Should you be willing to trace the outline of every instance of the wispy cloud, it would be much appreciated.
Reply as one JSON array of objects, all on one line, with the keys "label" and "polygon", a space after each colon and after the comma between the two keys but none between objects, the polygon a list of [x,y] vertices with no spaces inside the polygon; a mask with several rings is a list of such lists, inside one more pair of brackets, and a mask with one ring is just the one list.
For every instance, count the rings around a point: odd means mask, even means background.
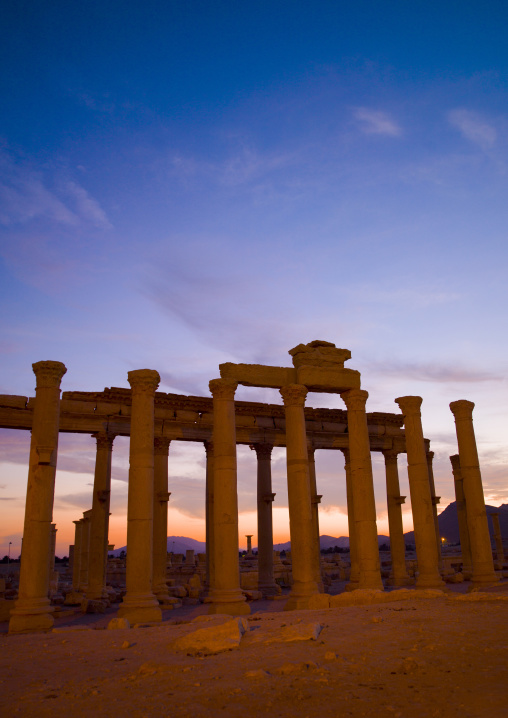
[{"label": "wispy cloud", "polygon": [[423,308],[455,302],[461,298],[461,295],[455,292],[443,291],[431,286],[420,287],[416,286],[412,288],[404,287],[392,289],[393,288],[374,287],[362,284],[344,288],[344,292],[351,296],[355,301],[367,304],[391,304],[399,306],[418,308]]},{"label": "wispy cloud", "polygon": [[50,177],[49,173],[33,167],[26,159],[14,156],[5,151],[0,151],[0,167],[2,178],[0,185],[0,223],[6,226],[25,224],[32,221],[48,220],[66,227],[76,227],[86,224],[102,229],[109,229],[111,225],[104,211],[98,202],[78,182]]},{"label": "wispy cloud", "polygon": [[359,107],[354,110],[354,117],[359,121],[361,130],[366,134],[373,134],[384,135],[394,137],[398,137],[402,135],[402,129],[398,123],[387,113],[379,110],[375,110],[364,107]]},{"label": "wispy cloud", "polygon": [[464,108],[458,108],[449,112],[447,116],[449,123],[461,133],[464,137],[477,145],[485,151],[493,147],[497,139],[497,129],[476,113]]},{"label": "wispy cloud", "polygon": [[376,362],[368,364],[368,369],[381,376],[396,376],[400,379],[408,379],[425,382],[450,383],[475,383],[501,380],[503,377],[497,374],[473,368],[454,365],[386,361],[388,362]]}]

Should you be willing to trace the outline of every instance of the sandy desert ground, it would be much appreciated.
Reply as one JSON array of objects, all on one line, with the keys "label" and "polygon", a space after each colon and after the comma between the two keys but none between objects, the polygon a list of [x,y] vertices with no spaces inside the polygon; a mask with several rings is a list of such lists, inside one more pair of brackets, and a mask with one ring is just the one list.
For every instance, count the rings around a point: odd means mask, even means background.
[{"label": "sandy desert ground", "polygon": [[312,611],[282,611],[283,601],[254,602],[238,648],[212,655],[187,655],[187,650],[177,650],[175,640],[194,631],[226,624],[232,617],[207,617],[204,604],[164,612],[163,624],[112,630],[105,629],[116,610],[98,617],[74,613],[58,620],[50,633],[8,636],[5,623],[0,634],[0,711],[2,715],[38,716],[131,716],[139,718],[166,716],[249,716],[269,714],[275,716],[367,716],[398,718],[508,716],[508,581],[488,592],[464,594],[453,590],[436,596],[416,591],[401,601],[394,592],[381,598],[349,594],[348,602],[368,601],[365,605],[351,605]]}]

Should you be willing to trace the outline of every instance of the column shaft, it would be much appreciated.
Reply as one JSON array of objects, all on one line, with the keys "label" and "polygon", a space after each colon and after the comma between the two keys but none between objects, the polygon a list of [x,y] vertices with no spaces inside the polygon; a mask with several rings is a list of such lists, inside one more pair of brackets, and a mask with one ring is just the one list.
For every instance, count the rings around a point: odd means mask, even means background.
[{"label": "column shaft", "polygon": [[345,459],[346,489],[348,524],[350,564],[350,574],[349,581],[345,589],[349,591],[357,589],[359,586],[360,571],[358,557],[358,552],[356,538],[356,533],[352,479],[350,457],[350,453],[348,448],[341,449]]},{"label": "column shaft", "polygon": [[471,547],[467,517],[466,500],[465,500],[462,475],[460,469],[460,460],[458,455],[452,455],[450,458],[454,480],[457,513],[459,529],[459,534],[462,558],[462,572],[467,580],[470,580],[472,576],[472,568]]},{"label": "column shaft", "polygon": [[52,520],[58,440],[60,405],[60,382],[67,369],[61,362],[43,361],[32,365],[36,378],[36,397],[33,416],[23,540],[22,558],[20,572],[19,597],[11,614],[9,629],[10,633],[49,629],[53,624],[52,608],[48,599],[49,575],[50,527]]},{"label": "column shaft", "polygon": [[319,591],[323,592],[324,588],[321,570],[320,532],[319,527],[319,506],[322,496],[317,494],[317,484],[315,462],[315,449],[311,447],[308,450],[309,474],[310,481],[311,501],[312,518],[314,539],[314,552],[315,556],[313,564],[314,566],[314,578],[318,586]]},{"label": "column shaft", "polygon": [[401,505],[404,501],[405,497],[400,496],[400,488],[397,461],[398,452],[394,450],[385,450],[383,453],[385,461],[387,502],[390,542],[390,549],[392,565],[390,576],[388,581],[389,585],[402,586],[410,584],[411,580],[407,572],[405,557],[405,541],[404,537]]},{"label": "column shaft", "polygon": [[204,444],[206,455],[206,501],[205,510],[206,532],[206,580],[207,592],[209,595],[211,586],[214,585],[214,563],[215,553],[214,530],[214,500],[213,459],[213,441],[205,441]]},{"label": "column shaft", "polygon": [[154,493],[153,516],[153,572],[152,581],[153,591],[160,604],[171,603],[167,586],[167,546],[168,524],[168,503],[170,495],[168,488],[168,456],[170,440],[164,437],[156,437],[154,441]]},{"label": "column shaft", "polygon": [[128,379],[132,389],[131,423],[130,430],[130,461],[128,494],[126,592],[118,612],[119,617],[125,617],[132,623],[161,620],[162,616],[161,610],[152,590],[153,548],[153,505],[154,483],[154,396],[161,377],[156,371],[146,369],[128,372]]},{"label": "column shaft", "polygon": [[368,394],[365,390],[352,389],[340,394],[347,408],[350,460],[352,480],[352,488],[355,524],[355,531],[360,575],[358,588],[366,588],[384,590],[381,578],[375,501],[369,439],[365,407]]},{"label": "column shaft", "polygon": [[[105,570],[106,568],[109,524],[110,506],[111,480],[112,450],[114,436],[105,432],[99,432],[93,435],[96,440],[96,456],[93,495],[90,523],[88,583],[86,593],[86,601],[102,601],[107,599]],[[93,604],[87,603],[87,610],[91,610]]]},{"label": "column shaft", "polygon": [[501,529],[500,524],[499,517],[499,513],[490,513],[491,517],[493,526],[494,536],[496,547],[496,560],[498,563],[498,567],[502,569],[504,562],[504,552]]},{"label": "column shaft", "polygon": [[414,527],[414,532],[418,566],[418,577],[416,583],[417,587],[427,588],[432,587],[441,588],[445,585],[439,574],[435,527],[427,461],[426,456],[420,409],[422,401],[421,397],[407,396],[395,400],[404,415],[404,420],[409,483]]},{"label": "column shaft", "polygon": [[280,592],[280,588],[275,582],[273,564],[273,533],[272,504],[275,496],[272,492],[271,461],[272,445],[265,443],[260,443],[252,446],[256,453],[257,461],[257,518],[258,540],[258,589],[265,595],[276,595]]},{"label": "column shaft", "polygon": [[279,389],[285,406],[286,435],[287,475],[293,583],[289,598],[285,605],[285,610],[289,610],[307,607],[310,596],[320,591],[316,581],[315,557],[315,532],[312,518],[311,493],[304,407],[307,389],[302,385],[292,384]]},{"label": "column shaft", "polygon": [[213,434],[214,456],[213,484],[214,554],[213,560],[214,570],[213,582],[211,588],[209,613],[224,613],[232,615],[250,614],[250,609],[240,588],[239,564],[238,517],[237,477],[236,442],[236,429],[234,396],[238,383],[224,379],[216,379],[209,383],[213,398]]},{"label": "column shaft", "polygon": [[428,450],[426,454],[429,479],[429,485],[430,489],[433,515],[436,539],[438,562],[438,568],[441,573],[443,569],[442,550],[441,532],[440,532],[437,507],[441,498],[436,495],[435,484],[433,469],[433,464],[434,452]]},{"label": "column shaft", "polygon": [[85,593],[88,587],[89,571],[90,543],[90,527],[92,510],[88,510],[83,513],[81,534],[80,555],[80,592]]},{"label": "column shaft", "polygon": [[473,571],[472,580],[474,585],[483,585],[497,582],[498,578],[495,573],[481,477],[477,450],[472,418],[474,403],[464,400],[460,400],[451,403],[450,408],[455,418],[456,430],[464,494],[466,501],[466,509],[471,547],[472,567]]}]

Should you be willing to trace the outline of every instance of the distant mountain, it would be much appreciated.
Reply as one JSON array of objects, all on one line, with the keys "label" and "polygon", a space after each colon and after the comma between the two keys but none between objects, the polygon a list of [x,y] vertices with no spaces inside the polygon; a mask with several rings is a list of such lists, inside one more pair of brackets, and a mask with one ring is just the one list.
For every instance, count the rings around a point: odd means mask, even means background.
[{"label": "distant mountain", "polygon": [[[206,543],[198,541],[192,538],[177,536],[169,536],[167,539],[167,551],[179,554],[185,554],[187,550],[194,550],[196,554],[206,552]],[[122,551],[126,551],[128,547],[125,546],[108,553],[118,557]]]},{"label": "distant mountain", "polygon": [[[451,502],[442,512],[438,517],[439,528],[441,537],[445,538],[447,542],[452,544],[460,542],[457,509],[456,502]],[[486,505],[486,509],[488,517],[492,513],[498,513],[502,536],[508,538],[508,503],[497,507]],[[414,543],[414,532],[412,531],[404,534],[407,543]],[[493,531],[492,519],[488,518],[489,531],[492,539]]]},{"label": "distant mountain", "polygon": [[[334,537],[327,535],[320,535],[320,550],[326,550],[337,546],[340,548],[349,548],[349,537]],[[285,550],[290,550],[292,542],[288,541],[284,543],[274,544],[274,550],[279,551]],[[378,545],[389,544],[389,537],[384,535],[378,535]]]}]

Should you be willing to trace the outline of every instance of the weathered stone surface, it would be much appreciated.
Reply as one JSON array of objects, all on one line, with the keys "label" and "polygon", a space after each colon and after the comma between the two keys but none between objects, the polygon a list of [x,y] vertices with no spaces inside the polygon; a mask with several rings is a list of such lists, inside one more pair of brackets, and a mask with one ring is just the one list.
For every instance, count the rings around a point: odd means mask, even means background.
[{"label": "weathered stone surface", "polygon": [[288,351],[292,358],[294,367],[299,367],[305,365],[324,367],[330,367],[343,368],[344,362],[351,358],[351,350],[338,348],[332,343],[320,340],[315,340],[305,345],[301,344]]},{"label": "weathered stone surface", "polygon": [[317,669],[317,664],[313,662],[290,663],[288,662],[279,667],[274,670],[274,673],[278,675],[289,675],[299,673],[303,673],[308,671]]},{"label": "weathered stone surface", "polygon": [[326,609],[330,607],[330,600],[331,596],[328,594],[322,593],[324,594],[315,594],[309,598],[308,604],[308,608],[312,610]]},{"label": "weathered stone surface", "polygon": [[276,628],[262,629],[251,634],[244,640],[249,643],[261,643],[265,644],[276,643],[287,643],[299,641],[316,640],[318,637],[323,627],[316,621],[311,623],[297,623]]},{"label": "weathered stone surface", "polygon": [[123,629],[130,629],[130,621],[126,618],[117,618],[119,617],[113,619],[108,623],[107,628],[108,630]]},{"label": "weathered stone surface", "polygon": [[278,388],[289,384],[296,383],[296,369],[289,367],[276,367],[253,364],[237,364],[228,362],[219,365],[221,378],[225,378],[237,381],[240,384],[247,386]]},{"label": "weathered stone surface", "polygon": [[358,371],[349,369],[329,367],[300,366],[297,370],[297,378],[296,383],[305,385],[309,391],[320,392],[340,393],[352,389],[359,389],[361,385],[361,377]]},{"label": "weathered stone surface", "polygon": [[211,655],[238,648],[243,635],[249,629],[247,620],[239,617],[221,624],[199,629],[177,639],[173,642],[172,646],[175,650],[185,652],[189,655],[195,655],[200,654]]}]

